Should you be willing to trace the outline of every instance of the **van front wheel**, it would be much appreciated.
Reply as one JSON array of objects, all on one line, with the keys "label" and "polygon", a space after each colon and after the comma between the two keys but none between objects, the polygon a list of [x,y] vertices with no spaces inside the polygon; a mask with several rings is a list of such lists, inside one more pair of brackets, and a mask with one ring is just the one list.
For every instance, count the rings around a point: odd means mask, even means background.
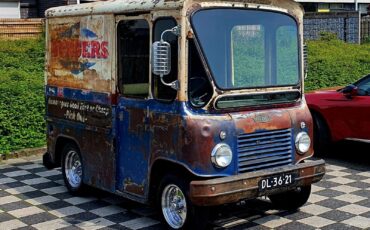
[{"label": "van front wheel", "polygon": [[188,197],[189,187],[189,181],[181,179],[179,177],[172,175],[166,175],[162,180],[158,191],[157,202],[158,206],[160,209],[163,218],[168,226],[172,229],[189,229],[193,228],[198,229],[202,229],[206,226],[208,217],[208,209],[204,207],[199,207],[192,205]]}]

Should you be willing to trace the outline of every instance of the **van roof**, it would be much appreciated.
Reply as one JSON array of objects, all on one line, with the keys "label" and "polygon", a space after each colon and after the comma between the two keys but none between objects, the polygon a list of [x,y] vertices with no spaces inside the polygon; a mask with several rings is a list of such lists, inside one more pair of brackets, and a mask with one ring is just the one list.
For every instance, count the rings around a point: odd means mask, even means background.
[{"label": "van roof", "polygon": [[45,13],[47,18],[56,17],[61,17],[85,15],[98,14],[114,14],[138,12],[156,10],[166,10],[181,9],[185,1],[197,3],[208,2],[216,2],[233,3],[238,2],[247,4],[251,3],[255,4],[259,4],[270,5],[279,7],[284,8],[290,11],[294,14],[301,16],[303,12],[301,6],[293,0],[109,0],[107,1],[101,1],[97,2],[80,4],[57,7],[52,8],[48,9]]},{"label": "van roof", "polygon": [[145,11],[165,9],[167,10],[174,9],[178,9],[183,5],[184,0],[127,0],[110,0],[108,1],[102,1],[90,3],[79,4],[57,7],[51,8],[46,11],[45,15],[47,18],[54,17],[75,16],[79,15],[102,14],[115,14],[131,12]]}]

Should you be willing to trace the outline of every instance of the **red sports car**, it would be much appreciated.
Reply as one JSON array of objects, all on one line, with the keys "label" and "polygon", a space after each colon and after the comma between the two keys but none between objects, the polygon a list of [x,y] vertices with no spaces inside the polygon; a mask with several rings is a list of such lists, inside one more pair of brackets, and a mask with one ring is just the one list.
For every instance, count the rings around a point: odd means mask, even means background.
[{"label": "red sports car", "polygon": [[370,143],[370,73],[356,82],[341,89],[337,90],[325,90],[312,92],[306,94],[306,100],[314,120],[314,145],[317,152],[323,152],[330,143],[342,140],[350,140]]}]

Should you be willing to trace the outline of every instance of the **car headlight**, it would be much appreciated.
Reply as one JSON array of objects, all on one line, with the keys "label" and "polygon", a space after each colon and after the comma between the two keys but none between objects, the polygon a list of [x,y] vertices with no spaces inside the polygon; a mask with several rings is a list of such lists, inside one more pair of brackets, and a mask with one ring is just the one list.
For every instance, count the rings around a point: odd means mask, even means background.
[{"label": "car headlight", "polygon": [[298,153],[302,154],[306,153],[309,149],[311,144],[311,140],[309,136],[306,132],[302,132],[298,133],[295,140],[295,144],[296,148],[298,151]]},{"label": "car headlight", "polygon": [[219,168],[223,168],[229,166],[232,160],[232,152],[230,146],[224,143],[219,143],[221,144],[217,144],[212,151],[211,156],[211,160],[214,165]]}]

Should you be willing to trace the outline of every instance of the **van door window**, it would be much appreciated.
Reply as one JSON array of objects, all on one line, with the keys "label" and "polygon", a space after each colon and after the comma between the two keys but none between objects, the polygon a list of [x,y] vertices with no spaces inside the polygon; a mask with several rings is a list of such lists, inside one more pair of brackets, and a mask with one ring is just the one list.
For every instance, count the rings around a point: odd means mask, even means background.
[{"label": "van door window", "polygon": [[[177,80],[178,74],[178,37],[172,33],[166,33],[163,38],[166,41],[171,44],[171,71],[169,75],[164,76],[164,82],[172,82]],[[173,101],[176,97],[177,91],[169,87],[162,84],[160,80],[159,76],[152,74],[153,88],[153,92],[154,98],[161,100],[168,101]],[[170,29],[176,26],[178,24],[174,18],[164,17],[166,18],[160,18],[155,21],[153,29],[153,42],[160,40],[162,32],[165,30]]]},{"label": "van door window", "polygon": [[149,25],[147,21],[143,19],[137,20],[120,21],[117,29],[118,33],[118,61],[120,90],[122,94],[129,97],[144,98],[148,97],[149,93],[149,62],[150,36]]},{"label": "van door window", "polygon": [[193,39],[189,39],[189,46],[188,77],[188,94],[189,100],[192,106],[197,107],[202,107],[208,103],[212,96],[213,92],[212,86],[209,80],[203,65],[199,54],[197,48]]}]

